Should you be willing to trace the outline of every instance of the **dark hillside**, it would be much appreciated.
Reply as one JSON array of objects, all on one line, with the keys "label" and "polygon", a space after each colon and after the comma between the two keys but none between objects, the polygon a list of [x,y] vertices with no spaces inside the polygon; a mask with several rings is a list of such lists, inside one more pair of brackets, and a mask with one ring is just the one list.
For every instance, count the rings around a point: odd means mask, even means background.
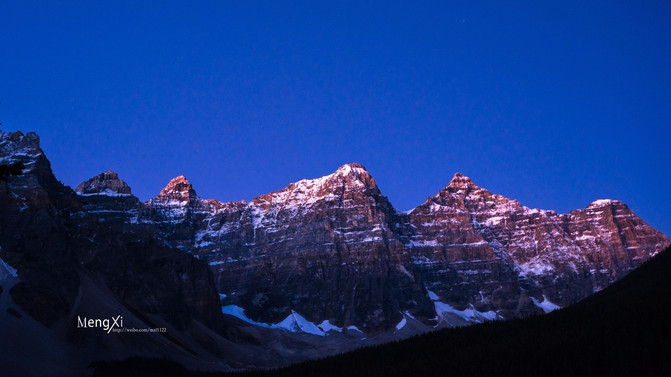
[{"label": "dark hillside", "polygon": [[[234,374],[238,376],[433,376],[465,375],[476,376],[574,376],[604,375],[609,376],[671,376],[671,359],[667,356],[671,350],[671,250],[667,249],[615,284],[569,308],[543,316],[505,322],[497,322],[462,328],[440,331],[399,342],[360,350],[329,358],[304,363],[280,370]],[[160,367],[169,363],[136,359],[122,363],[97,365],[96,376],[125,375],[129,369],[139,371],[150,363],[152,367],[143,370],[141,375],[169,375],[171,371],[183,376],[186,371],[170,366],[164,370]]]}]

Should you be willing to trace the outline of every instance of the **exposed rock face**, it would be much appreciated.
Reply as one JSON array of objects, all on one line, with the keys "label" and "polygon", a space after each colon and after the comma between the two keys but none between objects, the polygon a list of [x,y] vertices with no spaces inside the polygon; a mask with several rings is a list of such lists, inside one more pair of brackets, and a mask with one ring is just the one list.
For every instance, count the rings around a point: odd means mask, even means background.
[{"label": "exposed rock face", "polygon": [[500,316],[506,318],[514,317],[520,312],[534,312],[530,300],[523,295],[518,276],[513,267],[510,256],[504,251],[493,248],[473,225],[471,215],[462,198],[451,195],[449,190],[459,187],[467,188],[474,184],[468,180],[464,182],[453,180],[447,188],[410,212],[408,216],[409,229],[406,236],[406,242],[415,263],[421,270],[428,289],[434,292],[444,301],[457,308],[462,309],[472,305],[479,311],[484,312],[491,310],[497,311]]},{"label": "exposed rock face", "polygon": [[172,246],[185,251],[190,251],[195,241],[196,233],[208,216],[214,213],[221,204],[213,200],[204,200],[199,198],[192,186],[184,176],[178,176],[170,181],[166,187],[162,189],[158,196],[147,202],[143,212],[143,221],[155,223],[163,236]]},{"label": "exposed rock face", "polygon": [[75,191],[80,195],[85,196],[94,195],[117,196],[131,196],[131,189],[123,180],[118,179],[118,174],[108,169],[107,171],[96,176],[80,184]]},{"label": "exposed rock face", "polygon": [[[11,299],[23,313],[77,345],[90,347],[89,352],[110,350],[117,341],[112,337],[98,339],[98,333],[75,330],[79,314],[101,317],[123,313],[138,327],[168,327],[173,331],[172,338],[155,341],[170,344],[172,348],[201,346],[211,354],[220,354],[220,350],[211,340],[194,338],[203,325],[217,332],[225,331],[218,296],[211,271],[207,264],[187,254],[171,248],[158,238],[152,224],[137,223],[140,203],[130,192],[130,188],[111,170],[79,185],[77,194],[54,178],[48,161],[39,146],[39,138],[33,133],[0,133],[0,162],[6,164],[21,161],[25,167],[21,174],[0,182],[0,257],[5,270],[11,269],[16,276],[9,288]],[[181,337],[179,344],[174,342],[175,337]],[[85,292],[97,291],[94,296]]]},{"label": "exposed rock face", "polygon": [[0,182],[0,244],[2,248],[0,257],[17,271],[22,280],[11,288],[10,293],[13,300],[27,313],[44,325],[51,326],[68,312],[74,302],[79,279],[75,269],[70,260],[69,240],[66,235],[70,214],[79,210],[79,206],[75,199],[72,190],[64,186],[53,177],[49,162],[45,157],[39,146],[39,137],[34,133],[5,133],[0,131],[0,163],[9,164],[20,161],[24,166],[23,174],[9,177],[6,182]]},{"label": "exposed rock face", "polygon": [[[80,184],[76,190],[83,208],[78,214],[81,219],[77,224],[79,239],[84,244],[78,256],[88,269],[96,272],[111,290],[141,312],[159,314],[183,331],[193,316],[205,321],[212,329],[221,329],[220,308],[217,291],[214,287],[211,272],[206,264],[168,247],[158,239],[154,225],[137,221],[143,207],[137,198],[131,194],[131,189],[115,172],[108,170]],[[190,185],[186,182],[173,180],[170,192],[167,188],[160,194],[166,196],[166,201],[188,199]],[[135,263],[126,263],[131,258]],[[177,193],[171,197],[173,191]]]},{"label": "exposed rock face", "polygon": [[[264,322],[278,322],[295,310],[313,321],[329,320],[341,326],[355,325],[367,330],[390,328],[401,319],[400,311],[410,310],[427,316],[431,311],[431,304],[422,288],[421,279],[403,245],[393,233],[397,215],[390,203],[380,192],[373,179],[361,165],[350,163],[327,177],[294,183],[282,190],[258,197],[249,202],[221,203],[197,199],[192,189],[182,177],[175,178],[157,198],[149,200],[154,222],[171,225],[165,233],[168,242],[192,251],[209,262],[214,272],[220,292],[228,295],[224,303],[244,306],[249,317]],[[190,200],[182,200],[186,191]]]},{"label": "exposed rock face", "polygon": [[156,199],[149,200],[146,222],[158,223],[164,237],[169,244],[195,254],[209,262],[225,305],[241,305],[248,317],[261,322],[276,323],[295,311],[315,323],[325,320],[343,327],[353,325],[373,332],[390,328],[401,319],[399,312],[407,311],[429,325],[434,316],[448,326],[496,318],[514,318],[573,303],[613,282],[668,245],[668,238],[643,222],[622,203],[615,201],[597,201],[585,209],[561,215],[554,212],[527,208],[519,203],[476,186],[468,177],[457,173],[447,187],[418,207],[406,214],[396,212],[362,165],[348,163],[329,176],[294,183],[281,190],[255,198],[249,202],[222,203],[198,198],[185,177],[174,178]]},{"label": "exposed rock face", "polygon": [[443,298],[462,307],[468,302],[483,309],[493,308],[506,318],[531,311],[527,295],[538,303],[547,299],[562,306],[573,303],[606,286],[621,277],[669,244],[669,238],[648,226],[621,202],[609,200],[595,201],[583,210],[576,210],[562,216],[555,212],[528,208],[518,202],[490,192],[477,186],[469,178],[457,173],[448,186],[408,214],[413,231],[408,243],[415,261],[422,270],[427,282]]},{"label": "exposed rock face", "polygon": [[107,169],[107,171],[81,183],[75,190],[83,209],[78,215],[82,218],[82,224],[97,224],[101,223],[96,231],[104,233],[114,232],[125,233],[133,233],[137,231],[137,220],[140,208],[140,201],[132,195],[130,187],[124,181],[119,179],[117,173]]}]

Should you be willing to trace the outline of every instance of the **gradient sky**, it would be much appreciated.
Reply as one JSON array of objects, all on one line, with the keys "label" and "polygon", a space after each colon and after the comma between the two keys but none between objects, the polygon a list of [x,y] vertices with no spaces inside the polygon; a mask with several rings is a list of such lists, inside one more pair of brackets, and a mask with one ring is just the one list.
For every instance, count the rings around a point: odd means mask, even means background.
[{"label": "gradient sky", "polygon": [[2,1],[0,13],[0,130],[36,131],[59,179],[71,186],[109,168],[117,171],[143,201],[153,196],[173,177],[184,173],[201,196],[224,201],[246,199],[281,188],[293,181],[329,174],[348,161],[365,165],[398,210],[411,209],[445,186],[457,170],[471,177],[478,185],[520,201],[527,206],[566,212],[600,198],[621,199],[653,226],[671,235],[671,159],[668,152],[671,129],[671,1],[570,1],[552,2],[526,1],[354,2],[339,1],[317,6],[313,2],[260,2],[250,1],[176,2],[97,1],[47,2]]}]

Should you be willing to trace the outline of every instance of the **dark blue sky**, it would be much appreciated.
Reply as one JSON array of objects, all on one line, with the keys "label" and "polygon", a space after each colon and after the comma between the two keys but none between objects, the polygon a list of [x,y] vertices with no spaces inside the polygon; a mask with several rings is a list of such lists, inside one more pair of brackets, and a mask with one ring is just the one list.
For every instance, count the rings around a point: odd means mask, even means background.
[{"label": "dark blue sky", "polygon": [[521,201],[524,205],[565,212],[599,198],[621,199],[652,225],[671,235],[671,159],[668,154],[671,120],[671,3],[667,1],[619,1],[505,2],[499,1],[381,2],[364,6],[358,1],[318,7],[310,2],[198,2],[156,2],[144,5],[120,1],[42,2],[3,1],[0,8],[0,129],[38,132],[57,177],[71,186],[109,168],[119,172],[143,201],[154,195],[173,177],[184,173],[201,196],[226,201],[250,198],[283,187],[293,181],[325,175],[347,162],[363,163],[398,210],[411,209],[446,185],[456,170],[472,177],[478,185]]}]

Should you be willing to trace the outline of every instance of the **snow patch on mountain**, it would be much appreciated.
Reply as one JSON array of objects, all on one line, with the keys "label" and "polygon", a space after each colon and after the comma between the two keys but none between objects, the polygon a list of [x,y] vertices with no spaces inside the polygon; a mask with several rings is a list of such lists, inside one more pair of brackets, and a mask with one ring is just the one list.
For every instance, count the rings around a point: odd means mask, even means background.
[{"label": "snow patch on mountain", "polygon": [[616,203],[614,202],[618,202],[616,200],[608,199],[599,199],[590,203],[587,208],[591,208],[607,206]]},{"label": "snow patch on mountain", "polygon": [[400,330],[401,329],[407,324],[407,321],[404,315],[403,317],[399,323],[395,326],[396,330]]},{"label": "snow patch on mountain", "polygon": [[104,189],[103,191],[99,192],[89,193],[85,193],[77,192],[77,195],[86,197],[91,196],[99,196],[120,197],[128,197],[132,196],[132,194],[120,193],[114,191],[110,189]]},{"label": "snow patch on mountain", "polygon": [[553,265],[546,261],[539,259],[533,259],[529,262],[517,265],[520,275],[527,276],[541,276],[547,274],[551,272],[555,269]]},{"label": "snow patch on mountain", "polygon": [[534,304],[535,305],[540,308],[546,313],[559,309],[561,309],[561,307],[557,305],[552,302],[544,295],[543,297],[543,301],[539,302],[536,298],[532,297],[531,298],[531,299]]},{"label": "snow patch on mountain", "polygon": [[440,246],[439,242],[437,240],[419,241],[414,241],[414,240],[405,245],[410,248],[417,247],[435,247]]},{"label": "snow patch on mountain", "polygon": [[[275,324],[270,324],[258,322],[255,321],[246,316],[244,309],[236,305],[228,305],[222,307],[222,313],[236,317],[250,324],[271,329],[278,329],[296,333],[305,333],[320,336],[325,336],[327,331],[331,330],[342,331],[342,329],[332,325],[327,321],[322,322],[319,326],[311,322],[296,312],[292,310],[290,314],[283,320]],[[319,327],[323,325],[323,329]]]},{"label": "snow patch on mountain", "polygon": [[347,327],[347,330],[356,331],[362,333],[364,332],[362,331],[358,328],[358,327],[354,325],[351,325]]},{"label": "snow patch on mountain", "polygon": [[4,261],[5,260],[0,259],[0,283],[3,283],[9,279],[13,277],[14,278],[18,277],[17,272],[17,270],[15,269]]},{"label": "snow patch on mountain", "polygon": [[301,332],[321,336],[326,336],[325,332],[321,330],[318,326],[308,320],[299,314],[292,310],[291,314],[282,321],[274,326],[277,328],[283,329],[292,332]]},{"label": "snow patch on mountain", "polygon": [[485,321],[497,320],[498,316],[496,312],[491,310],[486,312],[481,312],[477,310],[471,305],[465,310],[459,310],[446,303],[439,301],[439,296],[429,290],[427,290],[432,301],[433,301],[436,314],[438,319],[442,319],[449,322],[450,315],[455,315],[463,319],[464,321],[469,322],[481,323]]},{"label": "snow patch on mountain", "polygon": [[319,328],[324,332],[334,331],[341,332],[343,331],[343,328],[331,324],[329,320],[324,320],[323,322],[316,326]]}]

